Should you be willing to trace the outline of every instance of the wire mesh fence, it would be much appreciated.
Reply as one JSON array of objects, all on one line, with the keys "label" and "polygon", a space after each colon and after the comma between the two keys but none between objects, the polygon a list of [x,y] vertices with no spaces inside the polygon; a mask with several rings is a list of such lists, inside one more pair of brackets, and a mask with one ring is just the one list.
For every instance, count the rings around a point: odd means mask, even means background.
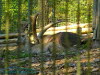
[{"label": "wire mesh fence", "polygon": [[41,0],[5,0],[1,0],[0,3],[0,54],[0,74],[13,75],[25,75],[23,74],[29,75],[27,74],[36,75],[90,75],[94,74],[98,75],[100,74],[99,63],[99,56],[100,50],[98,49],[91,49],[92,38],[93,34],[92,27],[92,13],[93,1],[89,2],[88,0]]}]

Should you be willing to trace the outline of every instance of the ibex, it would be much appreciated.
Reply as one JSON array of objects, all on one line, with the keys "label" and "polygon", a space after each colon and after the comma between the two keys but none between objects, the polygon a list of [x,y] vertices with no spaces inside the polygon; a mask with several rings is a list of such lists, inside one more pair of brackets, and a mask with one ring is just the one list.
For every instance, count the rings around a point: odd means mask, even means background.
[{"label": "ibex", "polygon": [[[43,51],[46,52],[51,52],[53,49],[53,45],[57,46],[55,47],[56,51],[59,51],[57,52],[65,50],[71,46],[73,46],[79,43],[77,42],[80,41],[80,36],[77,34],[69,32],[61,32],[51,35],[43,35],[46,31],[48,29],[54,25],[63,21],[58,21],[54,23],[55,22],[50,23],[44,27],[42,31],[37,35],[36,30],[36,19],[38,15],[37,13],[33,18],[31,15],[31,21],[33,30],[33,34],[34,40],[33,38],[34,43],[32,47],[32,51],[33,53],[37,53],[41,52],[41,44],[45,45],[44,46],[44,47]],[[43,42],[42,40],[43,38]]]}]

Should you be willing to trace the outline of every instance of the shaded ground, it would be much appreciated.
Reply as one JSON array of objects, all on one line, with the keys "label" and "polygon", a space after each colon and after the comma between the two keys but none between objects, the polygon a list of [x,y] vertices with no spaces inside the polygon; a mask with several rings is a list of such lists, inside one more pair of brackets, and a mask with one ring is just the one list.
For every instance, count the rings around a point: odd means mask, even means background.
[{"label": "shaded ground", "polygon": [[[55,60],[54,57],[53,58],[51,54],[44,55],[44,59],[43,57],[41,61],[41,57],[40,54],[33,54],[32,58],[32,62],[31,63],[32,69],[29,69],[28,67],[29,63],[29,59],[27,54],[23,53],[22,52],[22,56],[19,57],[21,58],[16,58],[16,56],[17,55],[12,52],[12,54],[9,59],[10,59],[10,67],[8,68],[11,74],[9,75],[14,75],[16,74],[16,70],[19,69],[19,73],[20,71],[21,75],[24,74],[26,74],[26,75],[30,73],[32,73],[34,75],[41,75],[41,63],[45,65],[43,65],[44,67],[44,74],[47,75],[53,75],[54,71],[56,72],[56,75],[64,75],[66,73],[66,69],[67,69],[67,73],[70,75],[76,75],[77,65],[78,59],[81,59],[79,60],[81,64],[81,71],[82,75],[87,75],[88,71],[88,65],[90,64],[89,71],[90,69],[91,73],[90,75],[100,75],[100,50],[99,48],[97,49],[93,49],[89,50],[90,56],[89,60],[88,58],[88,50],[81,50],[79,53],[79,55],[77,55],[78,53],[79,52],[71,51],[68,52],[66,57],[68,58],[66,58],[65,59],[64,54],[59,54],[55,55]],[[1,57],[0,60],[1,58],[0,65],[0,73],[5,73],[4,72],[5,68],[4,67],[4,58]],[[18,64],[22,66],[19,67],[17,66]],[[15,57],[13,57],[14,55],[15,55]],[[66,63],[67,67],[65,65]],[[89,64],[88,61],[90,62]],[[4,74],[0,74],[2,75]]]}]

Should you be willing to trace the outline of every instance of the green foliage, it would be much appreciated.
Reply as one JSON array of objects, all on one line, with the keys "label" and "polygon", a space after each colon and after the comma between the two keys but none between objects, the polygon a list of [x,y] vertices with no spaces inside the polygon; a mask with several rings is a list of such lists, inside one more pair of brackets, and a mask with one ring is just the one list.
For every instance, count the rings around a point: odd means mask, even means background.
[{"label": "green foliage", "polygon": [[[10,7],[9,13],[10,15],[10,25],[11,23],[10,28],[10,32],[17,32],[17,27],[18,19],[17,21],[18,17],[18,0],[11,0],[10,4],[9,8]],[[69,0],[68,5],[68,19],[69,19],[68,21],[72,23],[76,23],[77,19],[76,14],[77,16],[77,9],[78,5],[77,0]],[[55,10],[56,14],[55,16],[57,20],[60,19],[65,19],[66,5],[66,0],[56,0],[56,8]],[[87,18],[88,14],[88,9],[87,0],[80,0],[80,23],[85,23],[89,22],[87,20],[88,16]],[[28,1],[26,0],[22,0],[21,9],[21,20],[23,21],[27,21],[28,17]],[[2,0],[2,5],[3,5],[1,9],[2,9],[2,20],[1,18],[2,25],[0,25],[1,26],[1,30],[4,31],[5,31],[5,17],[6,19],[5,11],[6,7],[4,3],[5,3],[5,0]],[[38,4],[38,0],[33,0],[32,11],[33,14],[41,11],[38,9],[40,8]],[[49,17],[50,22],[51,21],[53,10],[52,5],[53,7],[53,0],[48,0]],[[91,15],[92,15],[92,11],[91,10]],[[92,20],[92,16],[91,17],[91,22]],[[92,8],[92,5],[91,6]]]}]

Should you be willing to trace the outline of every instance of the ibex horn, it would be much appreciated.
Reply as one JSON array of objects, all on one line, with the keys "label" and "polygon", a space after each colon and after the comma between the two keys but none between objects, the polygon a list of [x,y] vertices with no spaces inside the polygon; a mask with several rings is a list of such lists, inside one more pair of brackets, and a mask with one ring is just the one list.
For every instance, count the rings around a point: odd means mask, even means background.
[{"label": "ibex horn", "polygon": [[41,39],[42,39],[42,35],[46,32],[45,31],[54,25],[58,24],[56,23],[64,22],[63,19],[62,21],[52,22],[45,26],[43,30],[39,33],[38,38]]},{"label": "ibex horn", "polygon": [[36,20],[39,14],[40,13],[35,14],[34,16],[30,16],[32,28],[34,38],[37,43],[39,43],[38,36],[37,38],[36,26]]}]

